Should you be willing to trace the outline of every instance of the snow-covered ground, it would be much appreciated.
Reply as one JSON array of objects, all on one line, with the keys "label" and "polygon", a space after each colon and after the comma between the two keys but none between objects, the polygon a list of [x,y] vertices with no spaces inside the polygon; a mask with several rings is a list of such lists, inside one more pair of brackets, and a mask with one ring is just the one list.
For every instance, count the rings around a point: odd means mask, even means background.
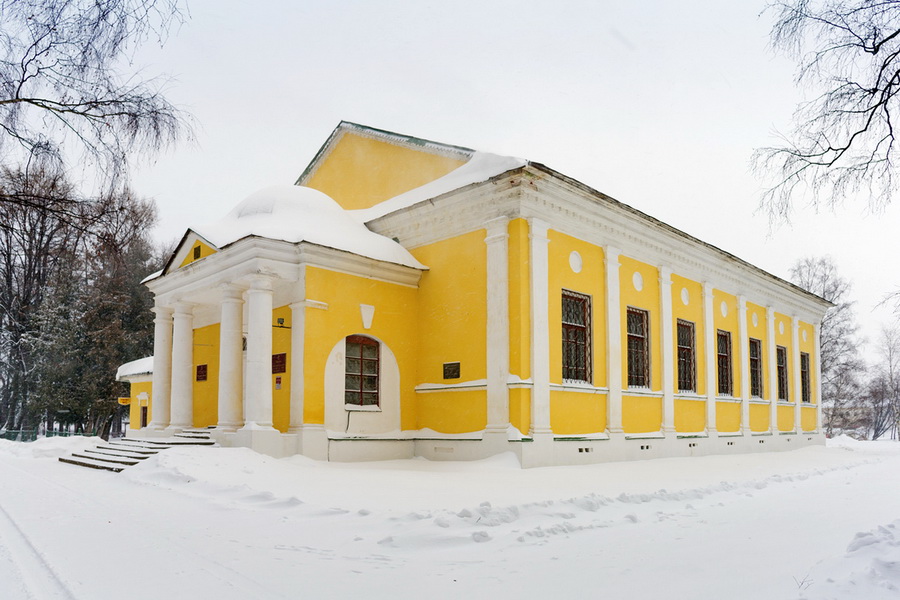
[{"label": "snow-covered ground", "polygon": [[57,462],[56,457],[98,440],[50,438],[27,444],[0,441],[0,595],[3,599],[206,598],[552,598],[587,595],[619,598],[726,599],[900,599],[900,444],[830,441],[829,446],[779,453],[662,460],[521,470],[512,454],[474,463],[436,463],[418,460],[357,464],[320,463],[299,457],[275,460],[244,449],[173,448],[119,474],[83,469]]}]

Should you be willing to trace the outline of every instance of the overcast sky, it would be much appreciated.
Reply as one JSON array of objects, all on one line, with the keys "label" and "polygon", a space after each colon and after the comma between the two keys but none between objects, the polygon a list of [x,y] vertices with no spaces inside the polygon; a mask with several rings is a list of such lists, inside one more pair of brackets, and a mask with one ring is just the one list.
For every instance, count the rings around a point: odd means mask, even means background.
[{"label": "overcast sky", "polygon": [[196,0],[190,4],[190,18],[161,49],[145,47],[135,58],[145,75],[164,74],[172,78],[165,91],[170,100],[190,111],[197,121],[197,139],[139,167],[133,181],[136,191],[157,201],[162,219],[157,234],[162,241],[180,237],[187,228],[218,218],[253,191],[272,184],[293,183],[341,119],[401,133],[540,162],[786,279],[790,265],[802,256],[830,254],[853,284],[863,334],[874,339],[891,314],[888,309],[873,310],[886,294],[899,288],[895,226],[900,223],[900,205],[874,216],[865,212],[865,199],[851,199],[834,214],[799,210],[791,223],[771,231],[766,216],[756,213],[763,184],[748,168],[753,148],[777,143],[777,132],[789,131],[792,111],[805,92],[794,87],[794,64],[767,47],[772,15],[762,13],[764,2],[707,0],[619,2],[594,1],[468,0],[438,1],[342,0],[257,2]]}]

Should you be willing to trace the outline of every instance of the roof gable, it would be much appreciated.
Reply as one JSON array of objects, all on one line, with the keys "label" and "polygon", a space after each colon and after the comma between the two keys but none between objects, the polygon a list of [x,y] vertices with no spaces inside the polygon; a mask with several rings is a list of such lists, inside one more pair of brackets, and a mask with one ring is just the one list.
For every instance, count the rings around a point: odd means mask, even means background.
[{"label": "roof gable", "polygon": [[314,188],[330,196],[346,210],[365,209],[438,179],[467,163],[474,153],[472,149],[444,144],[342,121],[328,139],[297,181],[297,185]]},{"label": "roof gable", "polygon": [[162,274],[167,274],[204,258],[217,252],[218,248],[213,244],[194,231],[189,229],[184,235],[162,270]]}]

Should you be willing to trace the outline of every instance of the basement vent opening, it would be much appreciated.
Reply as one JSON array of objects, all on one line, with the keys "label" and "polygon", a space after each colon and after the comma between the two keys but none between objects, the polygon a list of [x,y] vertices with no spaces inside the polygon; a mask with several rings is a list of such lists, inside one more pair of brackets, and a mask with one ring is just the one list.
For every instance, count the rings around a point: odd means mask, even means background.
[{"label": "basement vent opening", "polygon": [[728,442],[727,443],[728,446],[733,446],[734,444],[734,442],[730,441]]},{"label": "basement vent opening", "polygon": [[765,440],[759,440],[758,443],[760,444],[764,444],[765,442]]},{"label": "basement vent opening", "polygon": [[450,447],[441,447],[435,446],[434,449],[435,453],[452,453],[454,452],[454,448]]},{"label": "basement vent opening", "polygon": [[648,445],[641,445],[640,448],[642,450],[647,450],[651,449],[651,447],[648,443]]},{"label": "basement vent opening", "polygon": [[697,446],[697,443],[693,442],[688,444],[689,448],[692,448]]},{"label": "basement vent opening", "polygon": [[593,452],[593,448],[591,447],[579,447],[578,450],[579,453],[588,453]]}]

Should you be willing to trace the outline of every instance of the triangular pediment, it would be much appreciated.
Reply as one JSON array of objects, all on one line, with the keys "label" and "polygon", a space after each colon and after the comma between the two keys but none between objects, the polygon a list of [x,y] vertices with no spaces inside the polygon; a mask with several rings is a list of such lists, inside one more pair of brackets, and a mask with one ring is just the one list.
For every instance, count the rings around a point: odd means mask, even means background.
[{"label": "triangular pediment", "polygon": [[216,246],[194,231],[189,229],[184,235],[166,264],[163,270],[163,274],[167,274],[174,271],[187,266],[219,251]]},{"label": "triangular pediment", "polygon": [[444,144],[342,121],[322,147],[296,183],[319,190],[332,198],[346,210],[364,209],[439,179],[468,162],[475,152],[471,149]]}]

